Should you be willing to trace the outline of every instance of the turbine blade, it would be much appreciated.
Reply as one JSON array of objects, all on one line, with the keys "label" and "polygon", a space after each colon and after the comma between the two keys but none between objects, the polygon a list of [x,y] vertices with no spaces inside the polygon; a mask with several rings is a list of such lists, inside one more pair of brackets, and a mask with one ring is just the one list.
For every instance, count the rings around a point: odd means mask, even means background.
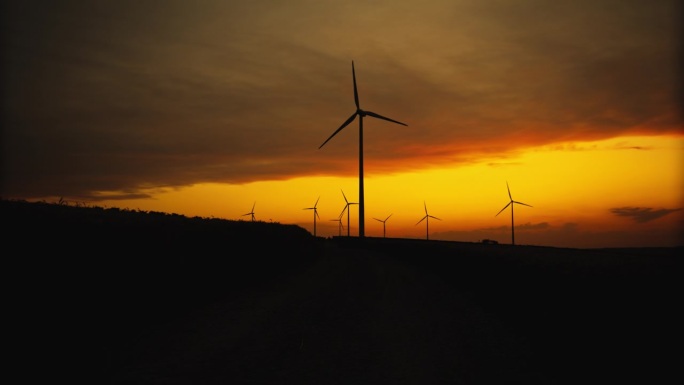
[{"label": "turbine blade", "polygon": [[510,205],[511,205],[512,202],[509,202],[505,207],[498,212],[495,216],[497,216],[502,212]]},{"label": "turbine blade", "polygon": [[348,205],[348,201],[346,197],[346,196],[342,190],[341,190],[345,201]]},{"label": "turbine blade", "polygon": [[359,102],[357,87],[355,75],[354,63],[352,60],[352,67],[353,79],[354,93],[355,103],[357,110],[361,107],[358,106],[360,105]]},{"label": "turbine blade", "polygon": [[320,218],[319,214],[318,214],[317,210],[314,210],[314,213],[316,217]]},{"label": "turbine blade", "polygon": [[529,205],[528,204],[516,201],[513,201],[513,203],[515,203],[523,205],[530,207],[534,207],[533,206]]},{"label": "turbine blade", "polygon": [[348,206],[349,205],[345,205],[345,206],[342,211],[340,215],[340,219],[346,210],[347,210]]},{"label": "turbine blade", "polygon": [[373,112],[369,111],[364,111],[366,115],[368,115],[377,118],[392,122],[402,125],[407,126],[407,124],[385,117]]},{"label": "turbine blade", "polygon": [[320,198],[320,196],[319,196],[314,206],[312,207],[315,208],[316,208],[318,202]]},{"label": "turbine blade", "polygon": [[427,217],[428,212],[427,214],[426,202],[424,200],[424,207],[426,215]]},{"label": "turbine blade", "polygon": [[426,216],[421,219],[421,220],[416,223],[416,225],[420,223],[427,218],[428,218],[427,214]]},{"label": "turbine blade", "polygon": [[324,142],[319,146],[319,150],[321,148],[340,131],[345,127],[351,123],[353,121],[357,114],[357,112],[354,112],[335,132]]},{"label": "turbine blade", "polygon": [[390,214],[385,220],[386,221],[394,214]]},{"label": "turbine blade", "polygon": [[384,222],[381,220],[376,218],[372,218],[380,222]]},{"label": "turbine blade", "polygon": [[255,201],[253,205],[252,211],[253,213],[255,206]]},{"label": "turbine blade", "polygon": [[512,197],[511,195],[509,186],[507,182],[506,183],[508,192],[509,198],[512,202]]},{"label": "turbine blade", "polygon": [[430,215],[429,217],[434,219],[441,220],[441,219]]}]

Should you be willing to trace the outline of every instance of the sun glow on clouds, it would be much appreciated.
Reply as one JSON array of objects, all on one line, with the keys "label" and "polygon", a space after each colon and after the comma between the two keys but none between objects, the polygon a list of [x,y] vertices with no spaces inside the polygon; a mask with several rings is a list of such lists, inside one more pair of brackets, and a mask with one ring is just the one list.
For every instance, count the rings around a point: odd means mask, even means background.
[{"label": "sun glow on clouds", "polygon": [[[487,158],[472,164],[430,169],[419,172],[375,175],[372,164],[365,165],[365,224],[367,236],[382,236],[382,224],[372,218],[383,219],[392,214],[386,225],[388,237],[425,237],[425,222],[415,225],[425,214],[424,204],[430,214],[442,220],[430,220],[430,232],[468,231],[500,227],[510,228],[510,208],[496,215],[509,201],[506,182],[509,186],[513,199],[534,207],[515,206],[515,226],[559,229],[569,226],[584,231],[643,231],[643,227],[636,228],[635,221],[626,218],[620,208],[640,208],[666,214],[651,221],[653,226],[672,226],[681,230],[683,206],[684,140],[680,137],[639,137],[619,138],[594,142],[578,142],[532,148],[516,155]],[[338,235],[338,219],[345,205],[342,190],[349,202],[359,203],[358,178],[306,177],[282,181],[265,181],[240,185],[202,184],[156,194],[154,199],[106,202],[109,206],[176,213],[191,216],[213,217],[236,220],[249,220],[253,204],[256,220],[300,225],[313,233],[313,211],[304,209],[313,206],[318,198],[317,236]],[[352,235],[358,235],[358,205],[353,205],[349,215]],[[346,235],[347,213],[342,217]]]}]

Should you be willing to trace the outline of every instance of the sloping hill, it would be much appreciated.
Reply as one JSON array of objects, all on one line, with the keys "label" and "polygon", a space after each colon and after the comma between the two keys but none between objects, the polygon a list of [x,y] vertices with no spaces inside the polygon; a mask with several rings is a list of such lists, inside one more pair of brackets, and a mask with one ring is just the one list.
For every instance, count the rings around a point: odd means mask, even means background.
[{"label": "sloping hill", "polygon": [[300,383],[353,384],[511,383],[544,384],[614,383],[628,380],[661,384],[679,376],[676,352],[681,343],[679,301],[681,267],[678,249],[585,250],[399,239],[315,238],[302,228],[288,225],[185,217],[167,214],[25,202],[1,201],[9,295],[14,366],[43,369],[21,371],[27,381],[40,377],[69,378],[74,382],[127,384]]}]

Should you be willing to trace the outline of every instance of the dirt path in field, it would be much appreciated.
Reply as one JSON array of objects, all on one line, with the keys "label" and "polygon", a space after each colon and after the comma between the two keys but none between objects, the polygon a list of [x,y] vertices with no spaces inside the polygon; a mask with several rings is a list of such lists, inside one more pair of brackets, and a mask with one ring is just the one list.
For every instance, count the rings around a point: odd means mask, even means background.
[{"label": "dirt path in field", "polygon": [[418,271],[398,261],[365,252],[331,249],[310,268],[267,289],[244,293],[194,312],[183,319],[161,326],[141,339],[126,351],[119,368],[112,373],[111,384],[402,384],[472,383],[482,384],[521,383],[548,383],[534,366],[528,343],[524,338],[472,303],[452,286],[429,273]]}]

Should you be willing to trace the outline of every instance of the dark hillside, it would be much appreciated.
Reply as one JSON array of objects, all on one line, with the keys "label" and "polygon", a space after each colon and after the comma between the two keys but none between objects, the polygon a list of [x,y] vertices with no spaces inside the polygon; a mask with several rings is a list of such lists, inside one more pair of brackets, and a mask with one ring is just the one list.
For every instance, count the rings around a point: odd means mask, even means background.
[{"label": "dark hillside", "polygon": [[294,225],[185,217],[172,214],[1,200],[5,270],[8,275],[13,356],[20,363],[43,371],[22,371],[27,380],[42,376],[82,379],[89,383],[144,384],[278,383],[379,384],[452,383],[459,384],[556,384],[637,382],[662,383],[680,377],[676,351],[681,347],[681,249],[575,249],[399,239],[340,237],[321,239]]},{"label": "dark hillside", "polygon": [[90,291],[90,287],[117,291],[115,295],[134,293],[137,298],[147,292],[160,292],[157,301],[169,296],[174,302],[200,292],[204,296],[234,287],[267,282],[275,276],[309,263],[316,254],[316,243],[310,233],[297,226],[258,222],[234,221],[199,217],[189,218],[182,215],[95,207],[80,207],[58,204],[2,200],[0,209],[4,231],[4,248],[17,256],[10,261],[30,270],[34,279],[44,272],[43,282],[61,281],[81,285],[77,290]]},{"label": "dark hillside", "polygon": [[95,207],[80,207],[63,204],[1,200],[0,210],[3,226],[3,246],[14,321],[21,332],[21,349],[30,349],[29,356],[35,353],[82,362],[85,368],[101,370],[109,364],[102,359],[149,328],[227,295],[249,288],[260,287],[309,265],[318,253],[315,240],[309,232],[297,226],[258,222],[233,221],[199,217],[191,218],[174,214]]},{"label": "dark hillside", "polygon": [[96,207],[82,207],[36,202],[8,201],[2,200],[1,209],[6,248],[24,255],[30,255],[44,263],[55,263],[57,267],[66,267],[71,263],[86,264],[77,268],[88,274],[87,266],[95,269],[102,267],[111,272],[121,269],[121,272],[161,275],[161,271],[172,274],[171,269],[189,275],[195,270],[201,270],[202,275],[213,272],[223,281],[240,280],[253,274],[247,270],[258,269],[259,273],[265,275],[278,272],[285,267],[294,266],[311,257],[313,241],[311,234],[298,226],[259,222],[234,221],[210,218],[186,217],[182,215]]}]

